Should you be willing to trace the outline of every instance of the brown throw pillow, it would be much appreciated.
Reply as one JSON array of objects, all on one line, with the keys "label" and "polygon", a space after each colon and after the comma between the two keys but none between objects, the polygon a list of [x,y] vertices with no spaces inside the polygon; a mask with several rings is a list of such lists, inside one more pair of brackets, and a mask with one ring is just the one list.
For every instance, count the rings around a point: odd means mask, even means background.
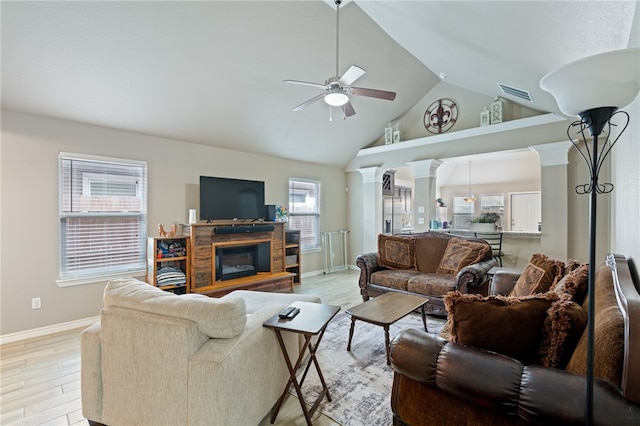
[{"label": "brown throw pillow", "polygon": [[587,320],[587,312],[578,304],[571,300],[570,295],[561,295],[559,300],[553,302],[547,313],[542,334],[539,350],[538,351],[539,359],[537,363],[546,367],[561,368],[565,367],[577,344],[586,326]]},{"label": "brown throw pillow", "polygon": [[445,306],[448,312],[448,320],[447,324],[452,341],[500,353],[517,359],[524,363],[530,362],[536,359],[547,310],[558,297],[555,293],[550,292],[521,298],[498,296],[483,297],[475,294],[463,294],[459,292],[449,292],[444,298]]},{"label": "brown throw pillow", "polygon": [[443,274],[455,277],[461,269],[469,265],[480,262],[490,250],[490,246],[486,244],[466,240],[458,238],[452,238],[447,245],[445,252],[436,271],[439,274]]},{"label": "brown throw pillow", "polygon": [[548,291],[555,283],[561,279],[564,272],[564,262],[557,260],[551,259],[541,253],[536,253],[531,258],[508,296],[517,297],[528,296],[537,293],[543,293]]},{"label": "brown throw pillow", "polygon": [[553,289],[558,295],[568,294],[574,302],[580,305],[583,303],[588,289],[588,264],[582,264],[574,269],[562,278]]},{"label": "brown throw pillow", "polygon": [[397,269],[411,269],[415,268],[415,239],[410,237],[404,237],[380,234],[378,235],[378,263],[382,266]]}]

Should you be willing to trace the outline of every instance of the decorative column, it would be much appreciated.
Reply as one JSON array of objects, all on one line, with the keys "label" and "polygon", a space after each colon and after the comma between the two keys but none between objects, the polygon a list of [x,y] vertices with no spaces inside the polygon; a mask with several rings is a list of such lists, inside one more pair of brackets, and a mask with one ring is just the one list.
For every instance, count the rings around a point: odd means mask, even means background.
[{"label": "decorative column", "polygon": [[567,167],[569,163],[568,153],[572,145],[570,141],[531,146],[530,149],[540,156],[541,176],[541,205],[542,233],[540,243],[540,251],[550,257],[558,259],[568,259],[569,225],[569,212],[568,191],[572,190],[568,185],[568,172]]},{"label": "decorative column", "polygon": [[362,245],[363,253],[377,251],[377,238],[378,234],[382,233],[382,176],[387,169],[379,167],[358,168],[357,170],[362,176],[362,222],[363,236]]},{"label": "decorative column", "polygon": [[413,220],[415,232],[429,231],[429,222],[431,218],[437,218],[436,205],[436,170],[442,163],[442,161],[432,159],[428,160],[423,160],[408,162],[407,164],[412,168],[414,181],[413,202]]}]

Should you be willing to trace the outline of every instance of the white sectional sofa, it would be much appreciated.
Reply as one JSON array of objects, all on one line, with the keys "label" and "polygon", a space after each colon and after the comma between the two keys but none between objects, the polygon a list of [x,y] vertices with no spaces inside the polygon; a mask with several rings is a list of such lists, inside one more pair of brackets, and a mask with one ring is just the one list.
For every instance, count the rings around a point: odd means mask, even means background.
[{"label": "white sectional sofa", "polygon": [[[81,333],[81,373],[83,414],[93,424],[124,425],[223,425],[258,424],[269,412],[282,392],[289,376],[280,348],[272,331],[263,327],[263,322],[294,301],[321,302],[318,297],[308,295],[238,291],[218,299],[192,294],[178,296],[161,290],[133,278],[110,281],[104,290],[104,307],[101,312],[101,321]],[[287,334],[285,340],[289,353],[298,354],[300,341],[295,334]]]}]

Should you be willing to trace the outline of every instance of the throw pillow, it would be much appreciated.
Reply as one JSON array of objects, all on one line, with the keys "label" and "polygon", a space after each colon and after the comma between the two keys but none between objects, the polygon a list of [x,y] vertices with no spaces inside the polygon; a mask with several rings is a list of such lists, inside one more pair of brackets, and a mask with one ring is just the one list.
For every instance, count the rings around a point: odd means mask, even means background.
[{"label": "throw pillow", "polygon": [[577,344],[586,326],[587,320],[587,312],[578,304],[571,299],[570,294],[561,295],[559,300],[553,302],[547,313],[542,333],[542,337],[538,353],[539,357],[538,363],[546,367],[561,368],[565,367]]},{"label": "throw pillow", "polygon": [[543,293],[548,291],[557,281],[561,279],[564,272],[564,262],[557,260],[551,259],[541,253],[536,253],[531,258],[508,296],[517,297],[529,296],[536,293]]},{"label": "throw pillow", "polygon": [[461,269],[469,265],[482,261],[491,249],[489,245],[483,243],[470,241],[458,238],[452,238],[449,242],[438,267],[435,273],[449,275],[455,277]]},{"label": "throw pillow", "polygon": [[448,320],[447,325],[452,341],[500,353],[519,360],[524,363],[528,363],[536,359],[547,311],[551,305],[558,297],[555,293],[551,292],[520,298],[499,296],[492,296],[484,297],[474,294],[463,294],[457,291],[448,293],[444,298],[444,303],[448,313]]},{"label": "throw pillow", "polygon": [[415,268],[415,239],[411,237],[396,236],[380,234],[378,237],[378,263],[382,266],[389,268],[400,269],[410,269]]},{"label": "throw pillow", "polygon": [[573,301],[580,305],[583,303],[588,290],[588,264],[582,264],[574,269],[562,278],[553,289],[558,295],[566,294],[570,296]]}]

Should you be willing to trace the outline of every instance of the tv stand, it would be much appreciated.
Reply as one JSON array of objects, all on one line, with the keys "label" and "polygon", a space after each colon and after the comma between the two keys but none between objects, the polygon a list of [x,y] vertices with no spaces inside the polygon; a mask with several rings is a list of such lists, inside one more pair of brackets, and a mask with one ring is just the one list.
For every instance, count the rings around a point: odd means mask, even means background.
[{"label": "tv stand", "polygon": [[[294,273],[289,272],[285,264],[286,249],[285,245],[285,222],[265,222],[257,223],[230,221],[213,221],[189,225],[190,245],[190,280],[192,292],[218,297],[238,289],[249,290],[293,292]],[[218,280],[215,275],[215,247],[249,245],[266,241],[270,242],[270,272],[261,272],[255,275],[226,280]]]}]

